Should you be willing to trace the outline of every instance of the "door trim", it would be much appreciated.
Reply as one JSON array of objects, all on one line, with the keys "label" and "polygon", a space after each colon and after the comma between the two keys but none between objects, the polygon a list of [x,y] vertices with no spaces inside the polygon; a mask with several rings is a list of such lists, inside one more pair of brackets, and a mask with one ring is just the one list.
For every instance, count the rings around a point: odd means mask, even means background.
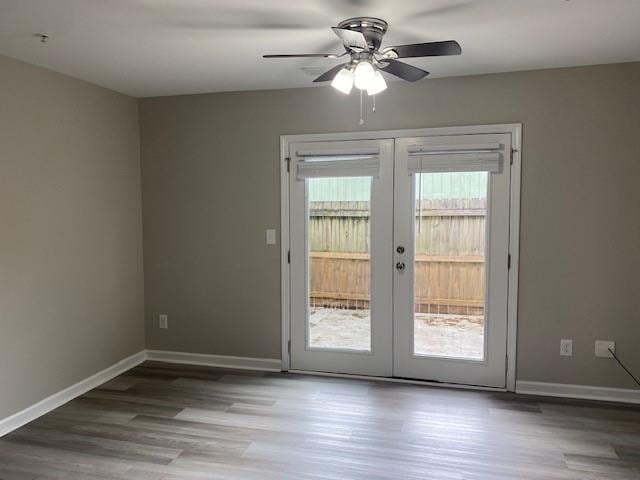
[{"label": "door trim", "polygon": [[517,319],[518,296],[520,217],[521,162],[521,144],[522,124],[518,123],[505,124],[461,126],[398,130],[391,130],[339,133],[280,135],[280,177],[281,233],[281,336],[282,370],[287,372],[290,368],[289,342],[290,338],[290,271],[288,257],[290,247],[288,159],[289,144],[295,142],[365,140],[392,139],[405,137],[473,134],[491,134],[510,133],[512,141],[512,173],[510,189],[510,209],[509,252],[511,260],[511,267],[508,272],[507,323],[507,356],[505,360],[506,376],[506,391],[515,391],[516,385]]}]

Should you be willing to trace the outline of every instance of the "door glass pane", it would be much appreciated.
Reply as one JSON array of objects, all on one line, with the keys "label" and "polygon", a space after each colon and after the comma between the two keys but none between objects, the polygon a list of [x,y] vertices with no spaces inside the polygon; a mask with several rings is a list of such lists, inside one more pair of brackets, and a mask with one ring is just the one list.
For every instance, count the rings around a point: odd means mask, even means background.
[{"label": "door glass pane", "polygon": [[488,172],[445,172],[415,174],[415,259],[414,320],[414,354],[476,360],[483,360],[485,355],[485,248],[488,178]]},{"label": "door glass pane", "polygon": [[308,270],[308,346],[312,348],[343,349],[367,351],[371,350],[370,291],[370,247],[371,177],[347,177],[343,178],[313,178],[307,180],[307,230],[309,251]]}]

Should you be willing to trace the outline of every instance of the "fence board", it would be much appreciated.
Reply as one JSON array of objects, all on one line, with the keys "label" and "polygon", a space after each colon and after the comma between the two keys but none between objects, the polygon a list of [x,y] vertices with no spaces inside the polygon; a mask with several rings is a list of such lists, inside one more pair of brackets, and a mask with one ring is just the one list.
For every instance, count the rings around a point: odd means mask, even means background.
[{"label": "fence board", "polygon": [[[482,315],[484,301],[484,258],[479,256],[463,257],[445,257],[417,255],[415,267],[416,284],[415,295],[416,311],[428,313],[449,313]],[[311,304],[315,306],[327,306],[347,308],[368,308],[370,287],[369,254],[353,253],[310,252],[310,288]]]}]

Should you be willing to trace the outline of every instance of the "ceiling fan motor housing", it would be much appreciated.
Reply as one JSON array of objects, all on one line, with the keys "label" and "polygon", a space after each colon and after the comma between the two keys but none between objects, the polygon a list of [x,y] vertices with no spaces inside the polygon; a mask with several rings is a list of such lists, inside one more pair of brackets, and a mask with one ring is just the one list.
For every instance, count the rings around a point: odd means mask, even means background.
[{"label": "ceiling fan motor housing", "polygon": [[377,52],[382,44],[382,39],[387,30],[388,26],[387,22],[381,19],[373,17],[356,17],[344,20],[337,25],[340,28],[359,32],[364,35],[371,52]]}]

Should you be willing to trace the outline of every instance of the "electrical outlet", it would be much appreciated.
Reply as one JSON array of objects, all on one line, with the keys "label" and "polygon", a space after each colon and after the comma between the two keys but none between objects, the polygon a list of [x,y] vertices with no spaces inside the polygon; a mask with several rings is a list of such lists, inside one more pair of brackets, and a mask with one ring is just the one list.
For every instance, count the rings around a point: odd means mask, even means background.
[{"label": "electrical outlet", "polygon": [[615,342],[611,341],[607,341],[597,340],[595,343],[595,356],[603,358],[613,358],[613,356],[609,350],[610,348],[615,354]]},{"label": "electrical outlet", "polygon": [[159,317],[159,328],[162,329],[167,329],[168,327],[168,315],[164,314],[160,314]]},{"label": "electrical outlet", "polygon": [[573,352],[572,344],[572,340],[570,339],[561,339],[560,344],[560,355],[563,356],[572,356]]}]

